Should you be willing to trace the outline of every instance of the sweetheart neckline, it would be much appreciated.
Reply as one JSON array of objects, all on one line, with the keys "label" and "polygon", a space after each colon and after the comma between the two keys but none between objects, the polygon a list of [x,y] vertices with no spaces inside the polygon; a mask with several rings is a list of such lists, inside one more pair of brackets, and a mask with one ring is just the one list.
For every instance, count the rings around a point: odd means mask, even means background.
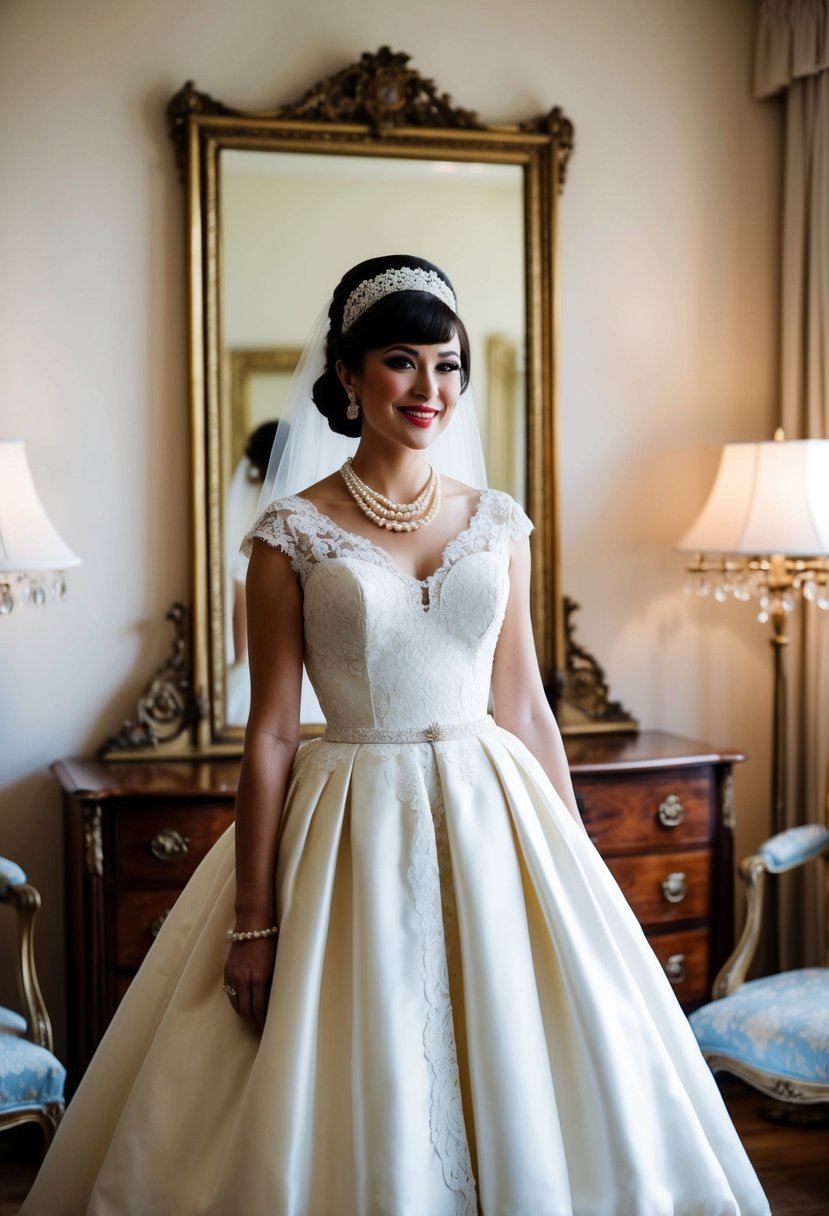
[{"label": "sweetheart neckline", "polygon": [[490,487],[479,492],[478,501],[464,528],[447,542],[441,551],[439,565],[433,572],[421,580],[401,568],[386,549],[371,538],[344,528],[309,499],[297,493],[289,497],[310,508],[316,515],[327,523],[341,535],[351,540],[360,541],[374,551],[380,554],[389,567],[403,579],[422,589],[427,589],[438,577],[449,569],[448,555],[450,550],[476,528],[485,499],[493,493]]}]

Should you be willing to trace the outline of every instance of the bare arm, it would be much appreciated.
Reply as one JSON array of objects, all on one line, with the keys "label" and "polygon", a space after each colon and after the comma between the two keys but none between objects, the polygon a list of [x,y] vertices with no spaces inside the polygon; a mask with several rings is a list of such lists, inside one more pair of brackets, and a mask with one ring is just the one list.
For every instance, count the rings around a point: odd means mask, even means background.
[{"label": "bare arm", "polygon": [[542,684],[534,643],[530,610],[530,549],[528,537],[514,544],[510,569],[510,593],[504,621],[495,654],[492,682],[494,716],[499,725],[519,738],[538,760],[573,817],[582,826],[561,736]]},{"label": "bare arm", "polygon": [[232,621],[232,629],[234,662],[240,662],[245,659],[247,652],[247,615],[245,597],[245,584],[234,579],[232,584],[233,590]]},{"label": "bare arm", "polygon": [[[299,712],[302,672],[302,612],[300,588],[287,556],[261,542],[254,542],[246,585],[248,640],[251,676],[251,708],[245,735],[245,744],[236,803],[236,929],[244,931],[271,927],[275,922],[275,876],[278,830],[294,757],[299,743]],[[231,1000],[238,1014],[263,1027],[275,955],[275,941],[262,939],[231,945],[225,970],[225,983],[238,993]]]}]

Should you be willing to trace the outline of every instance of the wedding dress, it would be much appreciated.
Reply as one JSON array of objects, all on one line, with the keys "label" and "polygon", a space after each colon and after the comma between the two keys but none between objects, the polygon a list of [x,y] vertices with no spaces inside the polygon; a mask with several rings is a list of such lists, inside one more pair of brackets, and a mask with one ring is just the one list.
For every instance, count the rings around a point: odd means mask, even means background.
[{"label": "wedding dress", "polygon": [[281,829],[276,880],[280,934],[267,1021],[262,1036],[235,1015],[221,989],[226,930],[234,921],[234,849],[232,828],[215,845],[176,904],[118,1012],[71,1105],[24,1211],[29,1216],[609,1216],[765,1216],[769,1207],[667,980],[605,865],[523,743],[486,717],[492,660],[508,596],[508,545],[531,525],[509,496],[489,489],[465,530],[447,546],[439,569],[421,583],[401,571],[381,546],[344,531],[300,496],[279,500],[261,517],[251,534],[288,553],[304,589],[305,663],[328,720],[327,736],[303,744],[296,758]]}]

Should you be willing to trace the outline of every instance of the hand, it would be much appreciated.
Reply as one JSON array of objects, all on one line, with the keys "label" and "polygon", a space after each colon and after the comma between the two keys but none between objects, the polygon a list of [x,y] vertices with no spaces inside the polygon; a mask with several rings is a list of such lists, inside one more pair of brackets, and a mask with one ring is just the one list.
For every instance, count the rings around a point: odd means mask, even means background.
[{"label": "hand", "polygon": [[264,1027],[275,961],[277,938],[264,938],[231,944],[224,970],[224,984],[233,991],[228,997],[235,1012],[244,1019],[249,1021],[261,1031]]}]

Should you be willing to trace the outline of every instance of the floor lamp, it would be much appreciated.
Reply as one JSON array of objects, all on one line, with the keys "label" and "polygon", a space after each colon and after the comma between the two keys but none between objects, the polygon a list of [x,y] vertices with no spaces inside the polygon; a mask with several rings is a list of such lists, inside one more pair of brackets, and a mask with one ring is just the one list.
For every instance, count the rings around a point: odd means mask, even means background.
[{"label": "floor lamp", "polygon": [[730,596],[745,603],[756,601],[758,621],[770,624],[774,667],[771,825],[774,833],[784,830],[787,774],[785,649],[788,643],[787,620],[802,598],[829,611],[829,439],[786,440],[779,429],[772,442],[727,444],[723,449],[715,483],[699,516],[677,547],[696,555],[688,564],[689,578],[686,587],[691,594],[710,596],[723,604]]},{"label": "floor lamp", "polygon": [[80,563],[55,530],[41,503],[28,466],[23,441],[16,439],[0,439],[0,616],[8,616],[19,602],[39,606],[45,603],[49,587],[53,598],[61,600],[66,596],[65,570]]}]

